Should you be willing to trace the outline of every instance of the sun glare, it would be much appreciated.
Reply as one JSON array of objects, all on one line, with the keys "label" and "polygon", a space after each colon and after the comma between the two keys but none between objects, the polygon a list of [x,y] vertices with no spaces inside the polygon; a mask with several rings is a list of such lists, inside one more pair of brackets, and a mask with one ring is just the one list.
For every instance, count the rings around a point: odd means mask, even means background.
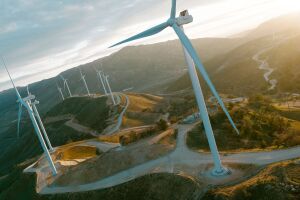
[{"label": "sun glare", "polygon": [[282,10],[280,11],[291,12],[300,11],[300,1],[298,0],[290,0],[288,1],[284,0],[280,0],[278,4],[278,9]]}]

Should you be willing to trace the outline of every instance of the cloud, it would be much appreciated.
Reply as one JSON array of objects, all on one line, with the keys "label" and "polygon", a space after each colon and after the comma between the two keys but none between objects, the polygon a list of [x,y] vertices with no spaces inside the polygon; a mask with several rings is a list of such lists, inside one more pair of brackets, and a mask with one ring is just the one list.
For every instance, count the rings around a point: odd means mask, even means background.
[{"label": "cloud", "polygon": [[[0,13],[0,54],[4,55],[12,74],[17,80],[17,85],[23,85],[56,75],[60,72],[75,66],[89,62],[118,50],[106,48],[112,44],[133,34],[160,22],[169,16],[170,8],[170,0],[74,0],[70,1],[54,0],[1,0],[0,5],[2,9]],[[188,8],[194,16],[194,23],[187,26],[186,30],[190,37],[222,36],[254,26],[260,22],[275,15],[265,7],[260,10],[255,7],[251,8],[255,4],[266,5],[267,0],[178,0],[178,11]],[[170,29],[156,36],[130,44],[152,43],[176,38]],[[0,90],[10,87],[5,71],[0,66]],[[285,0],[272,0],[273,4]],[[248,13],[252,15],[243,15]]]}]

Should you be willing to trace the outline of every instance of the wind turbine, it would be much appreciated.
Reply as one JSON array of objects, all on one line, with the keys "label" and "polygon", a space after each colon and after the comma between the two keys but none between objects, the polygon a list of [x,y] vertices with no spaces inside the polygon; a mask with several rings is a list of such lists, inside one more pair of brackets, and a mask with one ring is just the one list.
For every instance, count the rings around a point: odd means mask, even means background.
[{"label": "wind turbine", "polygon": [[105,81],[108,87],[111,98],[113,102],[113,105],[117,105],[116,104],[112,91],[108,80],[109,76],[110,75],[104,75],[103,73],[103,75],[105,79]]},{"label": "wind turbine", "polygon": [[189,14],[187,10],[181,12],[179,17],[176,18],[176,0],[172,0],[172,5],[170,17],[168,20],[156,26],[145,31],[120,42],[113,45],[112,47],[128,42],[150,36],[154,35],[160,32],[168,27],[172,27],[182,44],[184,51],[185,58],[187,63],[193,87],[197,102],[198,107],[204,126],[205,131],[214,162],[214,168],[212,172],[213,175],[223,175],[229,173],[228,169],[222,166],[220,156],[218,151],[210,121],[205,102],[195,66],[195,63],[200,73],[218,102],[222,109],[225,113],[231,124],[237,133],[240,134],[234,123],[222,100],[219,95],[209,77],[203,65],[192,44],[188,38],[185,34],[183,29],[183,25],[193,22],[193,17]]},{"label": "wind turbine", "polygon": [[60,94],[63,101],[65,100],[62,90],[62,88],[58,86],[57,82],[56,84],[57,88]]},{"label": "wind turbine", "polygon": [[[105,95],[107,95],[107,91],[102,77],[102,71],[100,70],[96,70],[98,69],[94,68],[100,81],[104,91]],[[102,64],[101,65],[102,67]],[[101,86],[100,87],[101,89]]]},{"label": "wind turbine", "polygon": [[67,86],[68,94],[69,92],[69,97],[72,97],[72,93],[71,92],[68,84],[67,79],[65,79],[61,74],[60,76],[63,81],[64,85],[64,90]]},{"label": "wind turbine", "polygon": [[[30,103],[33,110],[36,118],[42,131],[43,135],[43,136],[45,139],[47,144],[50,151],[53,152],[54,150],[49,139],[44,126],[38,111],[36,105],[39,104],[39,100],[38,102],[34,97],[33,101],[34,99],[33,103],[30,99]],[[27,90],[28,96],[34,96],[30,93],[29,89],[28,84],[27,86]]]},{"label": "wind turbine", "polygon": [[21,104],[20,108],[22,109],[22,105],[23,106],[27,109],[28,113],[33,125],[35,131],[38,137],[40,143],[45,154],[49,164],[52,171],[52,174],[55,175],[57,174],[57,171],[50,154],[46,145],[43,137],[41,133],[39,125],[38,125],[31,101],[35,99],[35,96],[31,94],[24,98],[22,98],[17,89],[8,70],[5,63],[3,58],[2,57],[2,61],[6,71],[7,71],[8,75],[15,90],[16,94],[19,104]]},{"label": "wind turbine", "polygon": [[90,92],[87,85],[85,78],[85,75],[83,75],[81,70],[79,67],[81,78],[81,79],[83,82],[88,94],[88,96],[90,96]]}]

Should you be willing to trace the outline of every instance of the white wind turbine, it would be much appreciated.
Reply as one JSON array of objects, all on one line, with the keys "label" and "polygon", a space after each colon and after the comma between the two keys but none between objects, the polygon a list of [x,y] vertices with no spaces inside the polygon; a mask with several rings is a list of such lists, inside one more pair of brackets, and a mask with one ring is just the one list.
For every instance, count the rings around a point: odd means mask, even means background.
[{"label": "white wind turbine", "polygon": [[[17,89],[8,70],[5,63],[3,58],[2,57],[2,61],[6,71],[7,71],[8,75],[15,90],[18,101],[20,105],[19,108],[20,108],[19,112],[20,113],[21,112],[20,110],[22,110],[22,106],[24,106],[28,112],[29,116],[31,120],[35,131],[38,137],[40,143],[45,154],[49,164],[52,171],[52,174],[55,175],[57,174],[57,171],[50,154],[43,137],[38,123],[37,120],[38,119],[39,120],[40,118],[36,114],[37,111],[34,103],[31,102],[35,99],[35,96],[30,94],[27,97],[23,98],[22,98]],[[49,148],[53,150],[51,145]],[[19,124],[20,119],[19,117],[18,122]],[[18,115],[21,116],[20,114]]]},{"label": "white wind turbine", "polygon": [[82,80],[87,91],[88,96],[90,96],[90,92],[87,85],[85,78],[85,75],[83,75],[81,69],[79,68],[80,73],[81,77],[81,81]]},{"label": "white wind turbine", "polygon": [[222,165],[220,157],[211,125],[205,102],[203,95],[195,66],[195,63],[200,73],[205,81],[209,87],[211,91],[216,98],[219,104],[225,113],[231,124],[238,134],[239,133],[232,119],[223,102],[210,79],[203,65],[192,44],[188,38],[185,34],[183,30],[183,25],[193,22],[193,17],[186,11],[181,12],[179,17],[176,18],[176,0],[172,0],[172,4],[171,13],[169,19],[161,24],[147,30],[134,36],[120,42],[110,47],[113,47],[127,42],[154,35],[160,32],[168,27],[172,27],[179,39],[184,49],[184,53],[192,83],[197,102],[198,107],[203,123],[205,131],[214,162],[214,168],[211,174],[217,175],[221,175],[228,174],[229,171],[224,167]]},{"label": "white wind turbine", "polygon": [[60,76],[63,81],[64,87],[64,89],[67,88],[69,95],[69,97],[72,97],[72,94],[69,87],[67,79],[65,79],[61,74]]},{"label": "white wind turbine", "polygon": [[[40,116],[38,111],[36,105],[39,104],[39,100],[38,102],[34,97],[33,101],[34,99],[33,103],[30,99],[30,103],[32,107],[36,118],[42,131],[43,135],[43,136],[45,139],[47,144],[50,151],[53,152],[54,150],[49,139],[46,131]],[[27,86],[27,90],[28,96],[32,96],[36,97],[30,93],[28,85]]]},{"label": "white wind turbine", "polygon": [[103,75],[105,79],[105,81],[108,87],[111,98],[113,102],[113,105],[117,105],[116,104],[113,93],[112,92],[108,79],[109,77],[109,75],[104,75],[103,73]]},{"label": "white wind turbine", "polygon": [[61,86],[60,88],[59,85],[56,83],[57,88],[60,94],[63,101],[65,100],[62,90]]},{"label": "white wind turbine", "polygon": [[[96,70],[98,69],[94,68],[96,72],[102,86],[104,91],[105,95],[107,95],[107,91],[104,83],[102,75],[102,71],[100,70]],[[101,86],[100,87],[101,89]]]}]

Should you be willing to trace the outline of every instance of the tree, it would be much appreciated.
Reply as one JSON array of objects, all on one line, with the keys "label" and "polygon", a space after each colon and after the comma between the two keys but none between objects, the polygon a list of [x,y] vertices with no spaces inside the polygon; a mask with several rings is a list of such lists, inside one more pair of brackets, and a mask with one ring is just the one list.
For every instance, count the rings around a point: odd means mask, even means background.
[{"label": "tree", "polygon": [[156,123],[159,130],[166,130],[168,128],[168,124],[166,120],[162,119],[161,119]]}]

